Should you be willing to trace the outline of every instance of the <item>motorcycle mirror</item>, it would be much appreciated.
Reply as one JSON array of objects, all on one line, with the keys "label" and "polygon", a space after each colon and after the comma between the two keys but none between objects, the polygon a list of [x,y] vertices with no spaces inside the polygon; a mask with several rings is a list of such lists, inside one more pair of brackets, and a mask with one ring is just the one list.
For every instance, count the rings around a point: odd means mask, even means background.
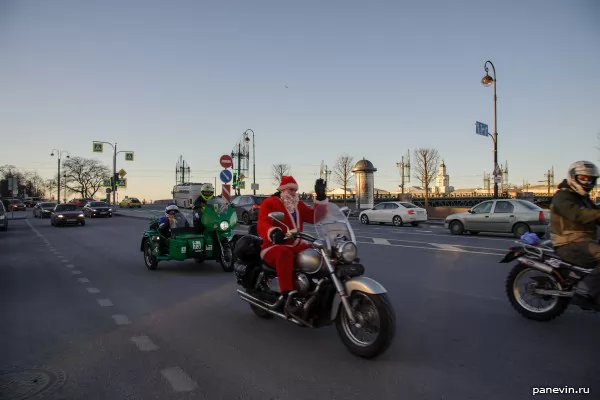
[{"label": "motorcycle mirror", "polygon": [[350,213],[350,211],[349,207],[345,206],[341,208],[340,209],[340,210],[347,218]]},{"label": "motorcycle mirror", "polygon": [[284,213],[282,212],[272,212],[267,216],[272,219],[280,222],[283,221],[284,217]]}]

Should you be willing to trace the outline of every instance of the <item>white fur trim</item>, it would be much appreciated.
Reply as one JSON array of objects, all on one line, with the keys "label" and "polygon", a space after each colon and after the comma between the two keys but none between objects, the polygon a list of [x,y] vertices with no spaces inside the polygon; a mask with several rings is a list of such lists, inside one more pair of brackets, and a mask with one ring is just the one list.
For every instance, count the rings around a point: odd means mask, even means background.
[{"label": "white fur trim", "polygon": [[298,185],[293,183],[287,183],[289,184],[279,186],[278,189],[278,191],[282,192],[280,191],[287,189],[293,189],[298,190]]}]

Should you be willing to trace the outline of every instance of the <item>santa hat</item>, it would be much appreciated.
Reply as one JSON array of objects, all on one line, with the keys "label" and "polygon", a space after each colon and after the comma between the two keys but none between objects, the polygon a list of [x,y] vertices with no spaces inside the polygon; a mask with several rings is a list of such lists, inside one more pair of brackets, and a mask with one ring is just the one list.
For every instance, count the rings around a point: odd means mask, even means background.
[{"label": "santa hat", "polygon": [[280,186],[278,187],[278,191],[282,191],[286,189],[294,189],[298,190],[298,185],[295,179],[291,176],[282,176]]}]

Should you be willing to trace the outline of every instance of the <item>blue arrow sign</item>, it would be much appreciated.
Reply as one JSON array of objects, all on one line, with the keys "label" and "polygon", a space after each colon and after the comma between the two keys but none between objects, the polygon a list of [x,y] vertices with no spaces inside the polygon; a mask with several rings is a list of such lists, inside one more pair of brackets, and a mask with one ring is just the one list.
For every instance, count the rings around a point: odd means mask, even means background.
[{"label": "blue arrow sign", "polygon": [[232,173],[230,170],[226,169],[225,169],[221,171],[220,176],[220,180],[225,184],[229,183],[232,179]]},{"label": "blue arrow sign", "polygon": [[489,136],[488,127],[488,125],[480,122],[476,121],[475,125],[476,127],[476,134],[484,136]]}]

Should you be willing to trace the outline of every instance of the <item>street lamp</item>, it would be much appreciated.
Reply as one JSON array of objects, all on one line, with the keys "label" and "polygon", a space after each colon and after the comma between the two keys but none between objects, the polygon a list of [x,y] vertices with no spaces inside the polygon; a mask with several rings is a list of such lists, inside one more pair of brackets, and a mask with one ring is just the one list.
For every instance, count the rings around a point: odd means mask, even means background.
[{"label": "street lamp", "polygon": [[[60,189],[61,183],[60,168],[61,158],[63,153],[67,153],[66,157],[70,159],[70,153],[67,151],[55,149],[52,149],[51,156],[54,156],[56,151],[56,153],[58,158],[58,163],[57,188],[57,204],[60,204]],[[66,195],[66,189],[65,191],[65,197]]]},{"label": "street lamp", "polygon": [[245,134],[249,131],[253,132],[252,133],[252,141],[253,147],[252,151],[253,163],[253,194],[256,195],[256,178],[255,171],[256,173],[255,166],[255,145],[254,132],[252,129],[248,129],[243,133]]},{"label": "street lamp", "polygon": [[113,174],[111,180],[112,186],[111,188],[113,196],[113,206],[117,205],[116,204],[116,189],[117,185],[116,178],[117,174],[116,169],[116,158],[117,154],[122,153],[133,153],[133,151],[128,151],[130,150],[124,151],[117,151],[117,143],[115,142],[113,146],[113,144],[109,142],[99,141],[94,141],[94,143],[102,143],[110,145],[113,149]]},{"label": "street lamp", "polygon": [[[497,104],[496,85],[497,81],[495,68],[492,62],[488,60],[484,65],[484,67],[486,74],[482,79],[481,82],[484,86],[488,87],[493,84],[494,88],[494,133],[493,137],[494,145],[494,198],[498,198],[498,183],[497,179],[499,170],[498,166],[497,155]],[[488,62],[492,68],[493,72],[493,77],[489,76],[489,71],[487,66]]]}]

